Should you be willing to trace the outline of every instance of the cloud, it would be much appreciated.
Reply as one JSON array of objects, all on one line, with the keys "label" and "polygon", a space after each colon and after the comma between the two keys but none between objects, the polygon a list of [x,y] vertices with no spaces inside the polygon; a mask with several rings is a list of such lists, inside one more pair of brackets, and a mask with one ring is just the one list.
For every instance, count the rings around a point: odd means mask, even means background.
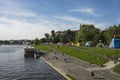
[{"label": "cloud", "polygon": [[82,24],[87,23],[85,24],[89,23],[88,24],[93,22],[81,19],[75,17],[69,16],[53,16],[54,18],[63,20],[75,23],[80,23]]},{"label": "cloud", "polygon": [[0,22],[2,21],[2,23],[0,23],[0,28],[1,28],[0,31],[1,35],[0,33],[0,38],[5,39],[35,39],[37,37],[39,38],[44,37],[45,32],[46,33],[50,33],[50,30],[55,29],[56,31],[56,27],[53,26],[56,25],[52,23],[52,22],[44,20],[39,21],[41,22],[34,23],[28,22],[24,20],[12,19],[7,18],[3,17],[4,18],[0,18]]},{"label": "cloud", "polygon": [[98,22],[93,21],[85,20],[78,18],[70,16],[54,16],[54,18],[61,20],[63,20],[69,22],[71,24],[68,26],[72,26],[69,28],[73,29],[71,28],[75,29],[77,28],[75,26],[79,27],[80,24],[91,24],[96,25],[94,26],[102,30],[103,30],[110,25],[108,23]]},{"label": "cloud", "polygon": [[[36,20],[38,21],[32,22],[28,20],[25,19],[27,18],[21,19],[12,18],[4,17],[0,17],[0,34],[1,32],[0,37],[2,39],[35,39],[36,37],[40,38],[44,37],[45,32],[46,33],[50,33],[51,30],[60,31],[60,30],[64,31],[62,30],[73,29],[79,29],[79,24],[69,23],[70,24],[64,23],[59,22],[59,20],[55,21],[49,20],[47,17],[43,16],[39,16],[39,17],[34,19],[33,17],[33,21],[34,20],[38,19]],[[72,20],[73,18],[71,17],[70,19],[69,17],[67,18]],[[77,21],[77,19],[74,19],[74,21]]]},{"label": "cloud", "polygon": [[95,27],[100,28],[98,29],[104,30],[111,25],[108,23],[98,22],[100,23],[94,23]]},{"label": "cloud", "polygon": [[[79,25],[82,24],[94,24],[99,26],[103,23],[97,23],[93,21],[85,20],[81,18],[77,18],[72,16],[65,16],[64,14],[61,16],[52,16],[48,15],[48,17],[44,15],[39,14],[37,11],[35,12],[27,7],[26,8],[27,4],[25,5],[22,4],[18,2],[15,2],[20,0],[10,0],[12,1],[6,0],[1,0],[0,3],[0,10],[1,8],[0,15],[0,39],[35,39],[36,37],[40,38],[44,37],[45,32],[46,33],[50,33],[51,30],[55,30],[56,31],[60,30],[75,29],[79,29]],[[71,9],[70,12],[80,12],[88,14],[94,15],[96,14],[94,10],[92,9],[83,9],[80,11],[76,9]]]},{"label": "cloud", "polygon": [[120,18],[118,18],[116,22],[116,24],[120,24]]},{"label": "cloud", "polygon": [[76,9],[71,9],[67,12],[75,12],[87,14],[97,16],[99,16],[99,14],[97,14],[93,8],[74,8]]},{"label": "cloud", "polygon": [[0,10],[1,8],[0,15],[0,39],[33,39],[37,37],[39,38],[44,37],[45,32],[46,33],[48,33],[53,29],[57,29],[55,26],[54,28],[55,24],[51,21],[53,20],[50,20],[46,17],[42,15],[36,14],[38,13],[31,11],[33,10],[30,10],[21,4],[17,2],[13,1],[15,0],[8,1],[10,0],[3,0],[5,1],[0,1]]},{"label": "cloud", "polygon": [[0,14],[4,16],[9,16],[22,17],[32,17],[37,15],[37,14],[28,9],[24,8],[27,7],[23,5],[18,2],[15,1],[17,0],[10,0],[12,1],[6,0],[1,0],[0,3],[1,4],[0,7]]}]

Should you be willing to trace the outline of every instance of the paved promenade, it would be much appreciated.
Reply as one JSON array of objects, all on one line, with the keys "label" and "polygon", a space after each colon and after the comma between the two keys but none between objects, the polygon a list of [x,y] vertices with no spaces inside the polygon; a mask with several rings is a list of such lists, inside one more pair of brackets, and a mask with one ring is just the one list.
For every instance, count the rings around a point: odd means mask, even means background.
[{"label": "paved promenade", "polygon": [[[74,77],[78,80],[120,80],[120,75],[111,71],[109,68],[113,67],[115,65],[111,65],[111,67],[107,66],[108,67],[100,67],[96,65],[92,64],[90,64],[87,62],[77,59],[61,53],[56,51],[55,52],[47,54],[43,57],[42,58],[44,61],[57,71],[69,80],[71,80],[65,75],[68,74]],[[91,76],[91,71],[93,71],[95,75],[93,76]],[[106,64],[106,65],[110,64],[113,62],[109,62],[107,63]]]}]

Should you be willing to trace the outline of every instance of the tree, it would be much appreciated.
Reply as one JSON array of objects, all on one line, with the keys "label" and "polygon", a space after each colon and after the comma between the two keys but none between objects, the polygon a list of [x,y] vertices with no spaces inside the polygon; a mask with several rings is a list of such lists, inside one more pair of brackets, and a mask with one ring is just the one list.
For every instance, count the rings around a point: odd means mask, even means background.
[{"label": "tree", "polygon": [[80,31],[79,31],[76,36],[76,41],[78,42],[82,42],[83,41],[80,34]]},{"label": "tree", "polygon": [[55,31],[53,29],[51,32],[51,39],[53,43],[54,41],[55,36],[56,38],[55,34]]},{"label": "tree", "polygon": [[39,45],[39,39],[37,38],[35,38],[34,43],[35,45]]},{"label": "tree", "polygon": [[53,40],[53,43],[57,43],[60,42],[59,36],[55,36]]},{"label": "tree", "polygon": [[60,34],[58,35],[60,42],[65,43],[67,43],[74,40],[74,36],[72,31],[69,29],[68,30],[63,32],[65,33],[61,35]]},{"label": "tree", "polygon": [[49,33],[45,33],[46,40],[49,44],[49,40],[50,36]]},{"label": "tree", "polygon": [[45,43],[46,41],[46,39],[45,38],[41,38],[40,41],[40,43]]},{"label": "tree", "polygon": [[66,38],[68,42],[73,41],[74,37],[72,31],[69,29],[68,29],[65,34]]},{"label": "tree", "polygon": [[120,24],[118,25],[114,25],[109,27],[105,29],[104,34],[106,38],[107,42],[108,45],[112,39],[113,37],[114,39],[114,35],[120,35]]},{"label": "tree", "polygon": [[60,42],[63,43],[67,43],[68,41],[68,40],[65,34],[61,35],[59,35]]},{"label": "tree", "polygon": [[106,39],[102,31],[101,33],[99,33],[94,36],[94,40],[95,44],[99,43],[99,40],[103,41],[102,42],[102,43],[106,43]]},{"label": "tree", "polygon": [[54,38],[55,36],[55,31],[53,29],[51,32],[51,37]]},{"label": "tree", "polygon": [[80,40],[87,42],[85,41],[93,41],[94,40],[93,36],[94,37],[97,32],[98,34],[100,30],[99,29],[94,27],[94,25],[88,24],[82,24],[84,25],[80,25],[80,34],[79,32]]}]

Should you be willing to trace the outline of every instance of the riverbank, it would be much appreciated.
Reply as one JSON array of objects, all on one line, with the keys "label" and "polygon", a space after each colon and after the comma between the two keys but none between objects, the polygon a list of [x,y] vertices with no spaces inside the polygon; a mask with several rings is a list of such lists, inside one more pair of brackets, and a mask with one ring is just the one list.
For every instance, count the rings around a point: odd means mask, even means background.
[{"label": "riverbank", "polygon": [[59,52],[53,52],[48,54],[47,54],[43,57],[42,58],[46,63],[62,75],[68,80],[72,80],[66,75],[69,75],[75,78],[77,79],[75,80],[93,80],[93,77],[92,77],[90,72],[84,69],[83,67],[87,67],[85,68],[90,67],[94,67],[98,65],[96,65],[90,64],[84,61],[78,60],[67,55],[63,54]]},{"label": "riverbank", "polygon": [[[110,60],[103,64],[98,66],[99,65],[95,65],[95,64],[99,64],[101,62],[100,59],[101,58],[96,58],[94,59],[95,58],[88,56],[90,55],[85,55],[84,51],[80,52],[77,48],[73,50],[70,46],[68,50],[68,47],[63,47],[62,49],[59,45],[59,47],[53,46],[47,46],[52,52],[47,51],[45,56],[43,58],[44,61],[48,64],[54,69],[61,74],[66,77],[67,74],[67,78],[72,76],[73,78],[77,78],[72,80],[94,80],[98,79],[113,80],[119,80],[120,76],[120,75],[112,71],[112,70],[116,65],[120,64],[119,62],[115,64],[114,61]],[[98,57],[99,56],[101,55],[97,55],[97,53],[86,53],[89,54],[94,55]],[[95,76],[93,76],[95,77],[91,76],[91,72],[93,72],[94,70]],[[41,47],[44,48],[44,46]],[[78,54],[79,51],[79,56]],[[73,54],[75,55],[70,55]],[[82,58],[85,57],[84,59]],[[92,63],[95,62],[94,64]],[[64,53],[66,54],[63,54]],[[97,62],[96,60],[97,59]],[[91,61],[88,61],[89,60]],[[94,62],[91,62],[92,61]]]},{"label": "riverbank", "polygon": [[42,57],[41,59],[45,62],[56,71],[60,74],[65,78],[68,80],[72,80],[70,78],[65,75],[68,74],[63,71],[57,68],[50,62]]},{"label": "riverbank", "polygon": [[[52,52],[48,54],[47,54],[41,58],[46,62],[46,63],[58,72],[68,80],[72,80],[68,78],[70,77],[66,76],[66,75],[70,75],[75,78],[77,79],[75,80],[93,80],[100,79],[111,80],[115,79],[113,80],[119,80],[120,76],[120,75],[116,74],[112,72],[110,71],[112,70],[106,69],[97,69],[97,67],[100,67],[97,65],[88,63],[88,62],[78,59],[77,59],[73,57],[71,57],[60,52],[56,51]],[[90,68],[94,68],[96,67],[97,70],[94,71],[95,75],[94,77],[92,76],[91,75],[91,71],[87,69]]]}]

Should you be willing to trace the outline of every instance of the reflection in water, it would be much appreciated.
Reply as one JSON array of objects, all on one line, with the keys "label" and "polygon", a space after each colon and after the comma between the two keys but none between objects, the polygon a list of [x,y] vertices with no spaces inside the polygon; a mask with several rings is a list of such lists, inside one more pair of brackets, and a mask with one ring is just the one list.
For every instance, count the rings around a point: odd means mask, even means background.
[{"label": "reflection in water", "polygon": [[45,63],[39,58],[38,59],[30,58],[24,58],[24,47],[26,46],[14,45],[15,46],[11,45],[12,46],[7,45],[3,45],[1,46],[0,47],[0,80],[65,80],[62,76],[57,73],[52,69]]}]

